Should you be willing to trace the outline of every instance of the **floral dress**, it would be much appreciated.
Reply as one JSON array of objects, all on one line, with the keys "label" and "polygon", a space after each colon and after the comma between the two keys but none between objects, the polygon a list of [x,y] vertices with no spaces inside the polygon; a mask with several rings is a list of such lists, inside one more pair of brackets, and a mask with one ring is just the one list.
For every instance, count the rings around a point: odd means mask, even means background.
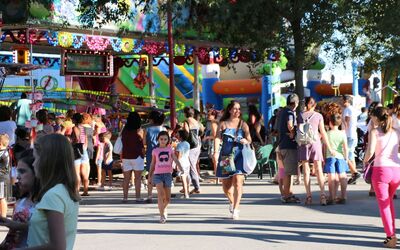
[{"label": "floral dress", "polygon": [[[217,167],[216,176],[221,179],[228,178],[238,174],[246,174],[243,168],[243,158],[242,153],[243,145],[239,142],[244,136],[244,132],[240,127],[237,135],[235,143],[235,138],[236,128],[227,128],[222,131],[222,143]],[[234,154],[234,159],[235,171],[227,173],[221,165],[221,162],[225,156],[232,154]]]},{"label": "floral dress", "polygon": [[[35,209],[35,205],[29,198],[23,198],[17,202],[14,210],[12,220],[18,222],[29,223],[31,217]],[[22,248],[27,247],[27,238],[28,230],[22,231],[14,230],[10,229],[3,242],[0,247],[2,249],[7,249]]]}]

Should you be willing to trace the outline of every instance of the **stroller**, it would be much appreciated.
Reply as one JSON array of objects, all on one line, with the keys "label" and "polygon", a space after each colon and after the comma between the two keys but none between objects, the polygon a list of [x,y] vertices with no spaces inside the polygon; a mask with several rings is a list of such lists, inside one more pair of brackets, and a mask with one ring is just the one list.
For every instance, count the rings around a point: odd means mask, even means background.
[{"label": "stroller", "polygon": [[362,163],[365,155],[367,139],[367,133],[362,130],[363,129],[357,128],[357,135],[358,139],[357,144],[355,151],[355,157],[356,165],[358,166],[362,166]]}]

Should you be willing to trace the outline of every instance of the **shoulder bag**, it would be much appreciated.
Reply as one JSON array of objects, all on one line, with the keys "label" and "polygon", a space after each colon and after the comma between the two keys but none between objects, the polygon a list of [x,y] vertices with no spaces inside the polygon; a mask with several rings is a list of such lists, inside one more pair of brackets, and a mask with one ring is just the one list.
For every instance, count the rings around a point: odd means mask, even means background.
[{"label": "shoulder bag", "polygon": [[237,143],[236,141],[239,129],[240,129],[242,123],[241,119],[235,132],[235,133],[233,145],[231,153],[228,155],[221,155],[220,158],[219,165],[221,168],[223,176],[224,175],[228,175],[232,174],[236,172],[236,168],[234,160],[235,156],[235,152],[234,149]]}]

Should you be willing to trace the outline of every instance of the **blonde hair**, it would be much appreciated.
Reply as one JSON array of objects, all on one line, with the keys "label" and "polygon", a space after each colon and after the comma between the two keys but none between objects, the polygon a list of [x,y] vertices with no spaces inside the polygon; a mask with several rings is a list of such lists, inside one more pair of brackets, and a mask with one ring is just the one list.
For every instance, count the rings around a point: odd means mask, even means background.
[{"label": "blonde hair", "polygon": [[74,156],[72,146],[66,137],[60,134],[48,134],[37,139],[35,143],[34,148],[39,156],[38,166],[37,167],[38,171],[37,175],[40,182],[40,190],[38,196],[38,200],[40,201],[44,194],[50,189],[59,184],[63,184],[67,190],[71,199],[74,201],[80,201],[79,194],[76,189],[77,182],[77,178],[74,165]]},{"label": "blonde hair", "polygon": [[6,147],[10,146],[9,145],[9,138],[8,134],[0,134],[0,145]]}]

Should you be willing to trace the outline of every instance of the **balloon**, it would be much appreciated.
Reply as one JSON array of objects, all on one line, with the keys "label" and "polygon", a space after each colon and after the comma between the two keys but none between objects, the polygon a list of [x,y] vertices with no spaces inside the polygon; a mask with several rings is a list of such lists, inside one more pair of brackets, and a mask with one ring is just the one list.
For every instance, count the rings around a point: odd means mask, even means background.
[{"label": "balloon", "polygon": [[39,3],[35,1],[33,2],[31,2],[30,6],[29,11],[32,16],[32,17],[40,19],[44,19],[50,16],[50,12],[49,11],[44,5]]}]

